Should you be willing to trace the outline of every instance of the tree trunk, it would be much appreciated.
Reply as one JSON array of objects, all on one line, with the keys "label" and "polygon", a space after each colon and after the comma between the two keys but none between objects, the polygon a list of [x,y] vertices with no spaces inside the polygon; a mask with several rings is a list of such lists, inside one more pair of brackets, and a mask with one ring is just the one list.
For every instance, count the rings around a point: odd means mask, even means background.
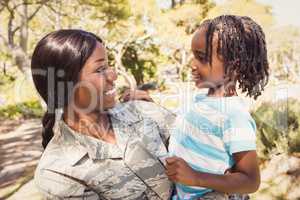
[{"label": "tree trunk", "polygon": [[13,54],[15,57],[16,64],[19,69],[23,72],[27,71],[24,69],[29,67],[29,60],[27,54],[28,35],[28,9],[27,0],[25,0],[23,1],[22,10],[22,17],[20,27],[20,36],[19,47],[14,47]]},{"label": "tree trunk", "polygon": [[171,0],[171,8],[175,8],[176,4],[176,0]]}]

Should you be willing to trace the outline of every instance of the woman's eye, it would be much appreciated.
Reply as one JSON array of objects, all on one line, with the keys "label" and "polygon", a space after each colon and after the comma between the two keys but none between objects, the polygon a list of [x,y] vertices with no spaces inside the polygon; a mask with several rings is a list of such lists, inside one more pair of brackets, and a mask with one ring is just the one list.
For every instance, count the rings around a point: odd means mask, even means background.
[{"label": "woman's eye", "polygon": [[105,72],[105,70],[109,67],[103,66],[99,67],[96,71],[97,73],[101,73]]}]

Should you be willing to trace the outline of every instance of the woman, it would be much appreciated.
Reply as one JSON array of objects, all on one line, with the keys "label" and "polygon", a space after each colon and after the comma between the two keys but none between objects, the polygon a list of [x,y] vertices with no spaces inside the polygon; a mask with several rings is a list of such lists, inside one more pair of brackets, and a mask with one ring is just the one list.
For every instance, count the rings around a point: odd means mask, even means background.
[{"label": "woman", "polygon": [[43,119],[43,143],[44,151],[35,173],[35,180],[38,188],[47,199],[152,199],[169,199],[172,191],[172,186],[164,172],[163,158],[167,155],[166,143],[168,138],[167,125],[175,118],[172,114],[150,102],[142,101],[133,101],[116,105],[115,96],[115,82],[117,75],[113,69],[108,67],[106,50],[103,41],[94,34],[80,30],[60,30],[46,35],[37,45],[34,51],[31,64],[33,80],[37,90],[47,104],[47,111]]}]

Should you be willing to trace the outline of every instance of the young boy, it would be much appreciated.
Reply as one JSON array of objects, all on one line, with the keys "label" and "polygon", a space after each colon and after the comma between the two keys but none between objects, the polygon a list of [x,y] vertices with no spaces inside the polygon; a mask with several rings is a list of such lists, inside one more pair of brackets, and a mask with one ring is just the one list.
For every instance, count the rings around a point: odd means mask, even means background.
[{"label": "young boy", "polygon": [[[265,40],[265,36],[260,26],[250,18],[230,15],[223,15],[211,20],[205,21],[194,34],[191,45],[194,56],[192,63],[192,73],[195,84],[198,88],[208,88],[208,95],[202,95],[198,94],[191,105],[191,109],[178,116],[175,129],[171,135],[169,150],[172,157],[167,158],[166,172],[170,180],[176,182],[176,193],[172,199],[228,199],[224,194],[233,193],[243,194],[255,192],[260,184],[260,176],[256,153],[255,136],[255,123],[245,106],[242,99],[238,96],[236,90],[238,85],[243,93],[255,99],[260,95],[267,83],[269,70]],[[227,169],[231,169],[232,173],[226,173]]]}]

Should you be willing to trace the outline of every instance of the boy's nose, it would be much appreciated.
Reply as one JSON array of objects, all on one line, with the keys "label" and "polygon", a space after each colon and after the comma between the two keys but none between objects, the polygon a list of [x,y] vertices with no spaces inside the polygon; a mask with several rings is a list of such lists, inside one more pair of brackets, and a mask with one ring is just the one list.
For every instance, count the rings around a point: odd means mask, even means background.
[{"label": "boy's nose", "polygon": [[196,70],[197,68],[196,61],[197,63],[196,59],[192,59],[190,66],[192,70]]}]

